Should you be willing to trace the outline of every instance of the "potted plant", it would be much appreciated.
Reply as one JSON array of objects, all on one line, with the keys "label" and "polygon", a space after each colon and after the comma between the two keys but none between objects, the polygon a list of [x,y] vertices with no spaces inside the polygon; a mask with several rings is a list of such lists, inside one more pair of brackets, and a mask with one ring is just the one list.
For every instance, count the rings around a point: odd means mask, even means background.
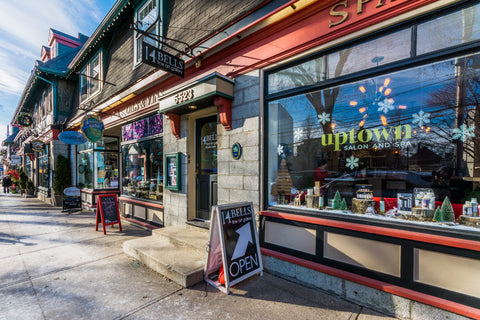
[{"label": "potted plant", "polygon": [[26,184],[26,192],[27,196],[33,196],[35,193],[35,187],[33,182],[29,179]]},{"label": "potted plant", "polygon": [[20,191],[22,195],[26,192],[26,187],[28,179],[28,177],[26,173],[24,172],[23,168],[20,168],[19,171],[19,177],[18,184],[20,188]]},{"label": "potted plant", "polygon": [[53,202],[54,206],[62,206],[62,201],[63,193],[64,189],[71,185],[71,177],[70,164],[68,158],[60,154],[56,158],[55,165],[53,181],[53,196],[52,194]]}]

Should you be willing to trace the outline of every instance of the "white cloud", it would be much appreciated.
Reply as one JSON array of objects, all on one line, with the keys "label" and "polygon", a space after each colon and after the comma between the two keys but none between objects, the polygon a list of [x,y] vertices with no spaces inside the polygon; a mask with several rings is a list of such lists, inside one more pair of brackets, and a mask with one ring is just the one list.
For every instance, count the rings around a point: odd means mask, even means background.
[{"label": "white cloud", "polygon": [[36,60],[40,59],[42,45],[48,45],[49,28],[52,28],[76,37],[80,32],[88,36],[92,33],[115,2],[115,0],[24,0],[18,1],[0,0],[0,109],[0,141],[4,139],[6,132],[6,125],[11,118]]}]

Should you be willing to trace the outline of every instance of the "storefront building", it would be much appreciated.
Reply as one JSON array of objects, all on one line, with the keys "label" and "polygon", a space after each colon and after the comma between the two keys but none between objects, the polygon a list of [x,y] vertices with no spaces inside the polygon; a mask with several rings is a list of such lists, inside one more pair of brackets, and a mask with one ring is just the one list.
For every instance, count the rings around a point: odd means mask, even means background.
[{"label": "storefront building", "polygon": [[85,35],[79,34],[78,38],[50,28],[48,36],[48,46],[42,47],[40,60],[37,60],[23,92],[11,123],[21,130],[14,142],[15,150],[12,151],[22,157],[21,167],[35,187],[36,193],[39,199],[50,204],[59,205],[52,196],[52,189],[54,178],[55,164],[58,154],[69,158],[69,146],[57,138],[72,110],[76,108],[75,92],[76,88],[75,79],[68,77],[67,72],[67,66],[87,39]]},{"label": "storefront building", "polygon": [[[209,226],[211,205],[251,200],[258,215],[264,266],[270,271],[407,319],[438,309],[480,319],[480,293],[477,287],[480,263],[478,227],[458,223],[477,224],[475,194],[478,183],[477,114],[479,31],[479,5],[477,1],[337,1],[243,2],[246,15],[233,16],[214,34],[195,34],[173,30],[205,30],[200,23],[193,29],[186,11],[177,10],[188,2],[177,2],[168,9],[170,20],[176,26],[147,24],[170,38],[190,44],[194,54],[176,53],[184,60],[183,77],[148,65],[148,57],[142,57],[141,31],[129,29],[130,20],[143,21],[153,9],[155,17],[163,15],[162,2],[153,1],[129,3],[119,0],[68,68],[80,74],[80,108],[68,124],[70,130],[79,129],[84,113],[97,113],[105,126],[104,137],[118,138],[108,157],[100,145],[83,146],[76,149],[77,184],[83,183],[82,196],[85,206],[95,207],[95,195],[105,192],[119,193],[121,215],[152,226]],[[92,163],[92,174],[87,180],[86,163]]]},{"label": "storefront building", "polygon": [[423,312],[415,300],[470,317],[480,318],[480,293],[476,284],[480,279],[477,271],[480,266],[478,216],[479,151],[478,146],[478,78],[480,71],[479,21],[480,7],[478,2],[459,2],[455,5],[439,1],[396,1],[364,2],[337,1],[323,7],[301,22],[304,27],[290,32],[289,37],[316,31],[317,47],[264,70],[263,198],[260,225],[262,251],[266,268],[283,274],[290,278],[316,286],[353,300],[382,309],[403,318],[411,318]]}]

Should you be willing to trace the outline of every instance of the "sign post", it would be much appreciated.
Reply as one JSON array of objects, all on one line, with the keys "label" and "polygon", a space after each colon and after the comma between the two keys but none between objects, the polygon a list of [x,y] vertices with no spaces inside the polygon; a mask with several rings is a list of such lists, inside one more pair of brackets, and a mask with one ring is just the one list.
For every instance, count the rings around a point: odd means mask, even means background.
[{"label": "sign post", "polygon": [[[254,215],[253,205],[250,201],[232,204],[212,206],[212,214],[208,250],[204,276],[205,281],[220,290],[228,294],[229,288],[257,273],[263,274],[263,267],[260,250]],[[218,277],[217,271],[221,272],[221,267],[225,276],[225,285],[223,288]]]},{"label": "sign post", "polygon": [[96,216],[96,231],[98,231],[98,224],[102,222],[103,230],[104,234],[106,234],[106,229],[104,228],[108,225],[113,225],[118,223],[120,231],[122,231],[121,223],[120,218],[118,207],[117,196],[116,194],[107,194],[105,195],[100,195],[97,197]]}]

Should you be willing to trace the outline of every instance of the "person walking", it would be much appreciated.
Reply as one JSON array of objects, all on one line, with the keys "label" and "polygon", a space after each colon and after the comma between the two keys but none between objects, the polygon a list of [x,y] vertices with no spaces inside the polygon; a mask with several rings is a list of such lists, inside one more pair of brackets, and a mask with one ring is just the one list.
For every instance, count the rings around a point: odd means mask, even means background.
[{"label": "person walking", "polygon": [[12,183],[11,179],[9,175],[7,175],[3,178],[2,182],[4,190],[4,193],[10,193],[10,187],[12,184]]}]

